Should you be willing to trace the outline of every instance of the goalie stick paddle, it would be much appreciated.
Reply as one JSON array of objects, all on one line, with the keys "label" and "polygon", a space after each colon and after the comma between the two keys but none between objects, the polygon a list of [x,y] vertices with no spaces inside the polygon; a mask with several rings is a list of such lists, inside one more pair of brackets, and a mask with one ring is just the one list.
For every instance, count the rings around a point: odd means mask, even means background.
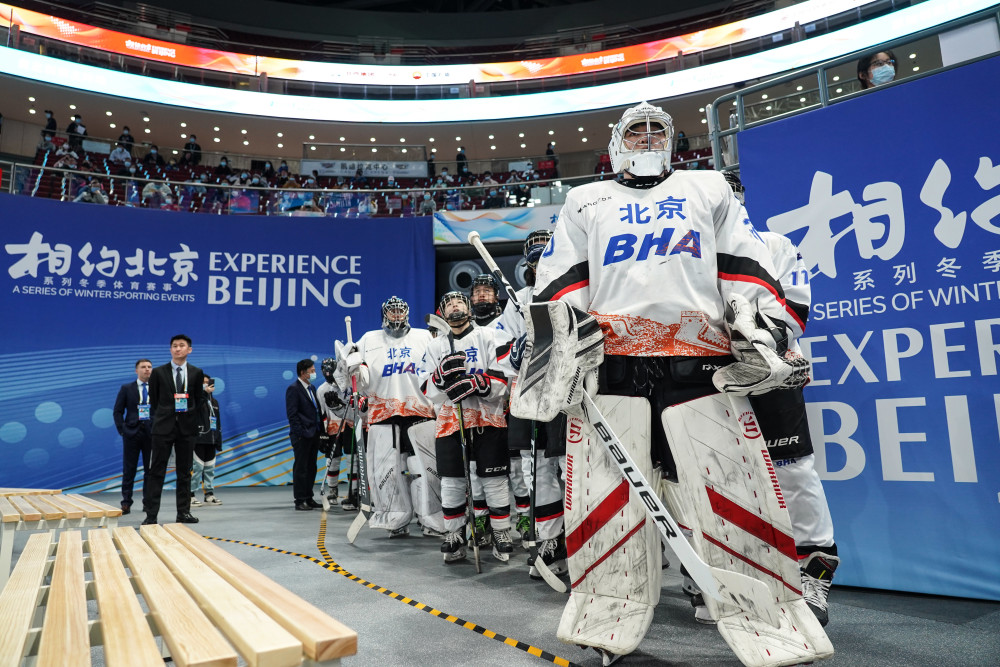
[{"label": "goalie stick paddle", "polygon": [[[349,543],[353,544],[362,527],[366,525],[373,512],[370,499],[370,493],[367,482],[367,466],[364,436],[359,412],[360,400],[357,388],[357,380],[356,375],[352,373],[351,378],[352,390],[351,401],[354,407],[354,420],[352,456],[352,472],[354,456],[357,456],[358,468],[358,495],[360,511],[349,528],[347,534],[347,539]],[[345,316],[348,345],[353,343],[350,316]]]},{"label": "goalie stick paddle", "polygon": [[[774,612],[774,598],[766,584],[745,575],[710,566],[701,559],[681,532],[676,522],[667,511],[659,497],[642,475],[621,442],[607,424],[588,392],[583,390],[583,404],[586,414],[600,437],[606,451],[630,485],[643,508],[658,530],[662,541],[673,549],[693,579],[704,593],[721,602],[729,603],[760,616],[776,627],[780,624]],[[483,243],[478,232],[474,231],[468,235],[468,241],[478,252],[495,278],[502,284],[516,311],[524,318],[524,313],[513,289]]]}]

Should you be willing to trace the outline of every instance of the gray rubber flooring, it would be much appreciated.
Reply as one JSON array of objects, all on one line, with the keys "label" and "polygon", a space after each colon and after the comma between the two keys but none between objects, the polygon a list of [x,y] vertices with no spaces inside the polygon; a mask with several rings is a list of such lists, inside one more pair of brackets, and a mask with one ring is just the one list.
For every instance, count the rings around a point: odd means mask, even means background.
[{"label": "gray rubber flooring", "polygon": [[[389,540],[386,531],[364,528],[353,546],[346,542],[346,532],[355,515],[335,508],[326,515],[325,545],[329,558],[360,581],[302,557],[324,561],[318,545],[322,528],[323,511],[295,512],[290,487],[228,488],[216,489],[224,505],[192,508],[201,521],[195,528],[203,535],[235,541],[219,543],[222,547],[359,632],[358,656],[344,660],[347,665],[398,666],[501,665],[505,666],[553,664],[553,659],[528,654],[529,646],[579,665],[600,666],[598,654],[559,642],[554,635],[566,597],[527,577],[526,553],[518,549],[506,565],[483,553],[483,573],[477,575],[471,561],[445,567],[438,549],[441,540],[421,537],[416,522],[411,526],[414,536]],[[837,654],[821,664],[834,666],[993,667],[1000,665],[1000,603],[835,587],[831,595],[831,622],[827,629]],[[625,666],[653,665],[738,667],[738,662],[713,626],[696,624],[688,601],[681,591],[677,560],[664,574],[664,588],[650,631],[637,651],[617,664]],[[447,619],[449,615],[499,634],[498,641]],[[169,507],[173,493],[165,491],[161,522],[173,520]],[[121,519],[121,525],[139,525],[144,515],[135,512]],[[17,532],[15,559],[30,532]],[[120,498],[112,494],[97,494],[101,501],[116,505]],[[424,611],[402,601],[403,596],[427,606]],[[505,636],[520,643],[521,649],[501,642]]]}]

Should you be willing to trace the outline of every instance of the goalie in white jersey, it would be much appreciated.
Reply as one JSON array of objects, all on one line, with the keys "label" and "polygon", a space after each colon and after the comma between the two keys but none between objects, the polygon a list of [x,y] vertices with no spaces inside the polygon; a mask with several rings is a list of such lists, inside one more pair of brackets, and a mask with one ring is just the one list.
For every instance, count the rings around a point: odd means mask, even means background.
[{"label": "goalie in white jersey", "polygon": [[[647,477],[679,482],[663,486],[705,495],[696,448],[675,442],[680,471],[664,430],[670,406],[696,403],[710,410],[725,410],[714,398],[713,374],[739,358],[723,384],[727,390],[749,393],[779,384],[799,370],[780,360],[779,342],[770,334],[771,325],[782,322],[784,296],[767,248],[721,174],[713,171],[670,171],[673,120],[660,108],[643,103],[626,111],[613,129],[608,151],[618,180],[585,184],[570,191],[537,269],[535,302],[560,300],[595,317],[604,333],[604,360],[599,369],[597,404]],[[621,476],[596,443],[593,427],[570,414],[567,442],[566,538],[572,593],[559,625],[559,639],[598,648],[607,664],[635,649],[650,626],[660,590],[660,552],[656,531]],[[552,391],[532,375],[542,363],[531,356],[540,346],[535,339],[529,345],[517,387],[540,386],[538,397],[515,391],[512,413],[528,417],[530,403],[543,404]],[[735,639],[719,626],[728,643],[747,664],[753,664],[762,643],[735,622]],[[682,525],[718,521],[714,516],[695,516],[695,506],[670,508]],[[781,572],[798,568],[783,543]]]},{"label": "goalie in white jersey", "polygon": [[411,426],[434,418],[433,405],[420,389],[418,374],[421,359],[432,339],[428,331],[409,327],[409,308],[404,300],[394,296],[382,304],[382,328],[365,333],[347,352],[347,370],[358,377],[358,391],[367,395],[368,409],[367,459],[371,498],[374,512],[370,519],[371,527],[388,529],[391,537],[406,535],[414,512],[406,475],[407,459],[415,454],[407,431]]}]

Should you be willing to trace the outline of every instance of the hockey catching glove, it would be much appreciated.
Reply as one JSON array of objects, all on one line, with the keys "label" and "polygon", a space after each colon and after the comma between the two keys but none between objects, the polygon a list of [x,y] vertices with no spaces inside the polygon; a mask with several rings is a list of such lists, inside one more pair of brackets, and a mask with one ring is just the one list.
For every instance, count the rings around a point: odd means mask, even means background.
[{"label": "hockey catching glove", "polygon": [[457,403],[466,398],[473,395],[488,396],[490,392],[490,380],[481,374],[469,374],[462,377],[452,384],[446,390],[448,397],[453,403]]},{"label": "hockey catching glove", "polygon": [[432,381],[439,390],[446,391],[451,384],[457,379],[457,376],[465,373],[465,352],[455,352],[443,357],[432,375]]}]

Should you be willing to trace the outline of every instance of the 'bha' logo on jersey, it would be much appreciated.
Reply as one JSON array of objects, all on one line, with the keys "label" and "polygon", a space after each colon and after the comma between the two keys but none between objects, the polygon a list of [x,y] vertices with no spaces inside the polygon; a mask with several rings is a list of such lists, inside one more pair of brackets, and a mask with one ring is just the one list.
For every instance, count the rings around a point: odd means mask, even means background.
[{"label": "'bha' logo on jersey", "polygon": [[[636,262],[648,260],[651,252],[656,255],[667,256],[671,238],[675,230],[671,228],[664,228],[658,237],[652,232],[644,235],[641,241],[637,235],[628,233],[615,235],[610,238],[604,255],[603,265],[605,266],[630,259],[634,256]],[[669,251],[670,256],[687,252],[692,258],[701,258],[700,233],[689,229],[683,236]],[[634,246],[639,243],[638,249]]]},{"label": "'bha' logo on jersey", "polygon": [[383,369],[382,377],[388,377],[394,374],[406,374],[404,373],[416,374],[415,363],[411,362],[405,365],[403,361],[394,363],[386,364]]},{"label": "'bha' logo on jersey", "polygon": [[748,411],[741,414],[738,419],[741,426],[744,437],[750,440],[760,438],[762,434],[755,415],[752,411]]}]

